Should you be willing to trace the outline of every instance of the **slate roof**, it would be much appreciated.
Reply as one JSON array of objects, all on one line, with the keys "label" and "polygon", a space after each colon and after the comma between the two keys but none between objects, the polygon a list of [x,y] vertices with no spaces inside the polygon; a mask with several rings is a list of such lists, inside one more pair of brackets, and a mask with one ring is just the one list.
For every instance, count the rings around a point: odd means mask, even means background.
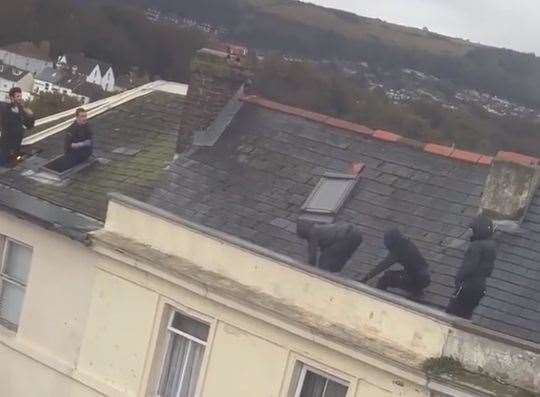
[{"label": "slate roof", "polygon": [[70,54],[66,54],[67,66],[77,66],[77,72],[83,74],[88,75],[92,72],[96,65],[100,67],[101,73],[106,73],[111,66],[107,63],[90,58],[86,57],[84,54],[76,53],[72,53]]},{"label": "slate roof", "polygon": [[[468,243],[462,239],[478,209],[480,198],[489,167],[464,162],[420,151],[410,147],[368,138],[363,135],[250,104],[246,103],[214,146],[191,149],[177,158],[164,174],[162,182],[148,201],[152,204],[193,221],[239,237],[299,260],[306,260],[306,243],[297,237],[295,230],[300,208],[325,171],[343,172],[351,162],[363,162],[367,167],[362,171],[360,181],[337,218],[358,225],[364,233],[364,242],[342,273],[345,277],[360,278],[386,255],[382,240],[384,229],[397,226],[417,244],[430,263],[433,281],[426,294],[427,301],[434,306],[445,307],[453,290],[454,277]],[[501,251],[493,276],[489,281],[488,293],[473,321],[478,324],[535,342],[540,342],[540,266],[538,261],[540,254],[540,222],[540,199],[540,192],[523,226],[528,232],[520,237],[504,234],[499,236]]]},{"label": "slate roof", "polygon": [[13,169],[0,169],[0,184],[7,186],[54,204],[100,220],[104,220],[108,201],[107,194],[112,191],[117,191],[144,201],[149,197],[164,167],[173,157],[184,97],[176,94],[155,91],[125,103],[94,117],[90,121],[94,137],[95,156],[103,160],[93,164],[73,175],[72,179],[62,186],[44,183],[28,177],[38,172],[41,165],[63,153],[64,132],[60,132],[33,145],[24,150],[43,150],[39,154],[30,158]]},{"label": "slate roof", "polygon": [[49,68],[46,68],[36,76],[36,80],[38,80],[48,82],[53,84],[57,84],[59,81],[63,79],[66,73],[67,72],[62,69],[55,68],[51,67],[47,67]]},{"label": "slate roof", "polygon": [[[10,81],[14,82],[18,82],[28,74],[28,72],[22,70],[16,67],[4,64],[0,61],[0,78]],[[13,73],[17,73],[21,73],[17,75]]]},{"label": "slate roof", "polygon": [[49,52],[50,54],[50,43],[46,41],[37,44],[30,42],[22,42],[9,44],[0,48],[3,50],[23,56],[27,57],[46,61],[50,61]]}]

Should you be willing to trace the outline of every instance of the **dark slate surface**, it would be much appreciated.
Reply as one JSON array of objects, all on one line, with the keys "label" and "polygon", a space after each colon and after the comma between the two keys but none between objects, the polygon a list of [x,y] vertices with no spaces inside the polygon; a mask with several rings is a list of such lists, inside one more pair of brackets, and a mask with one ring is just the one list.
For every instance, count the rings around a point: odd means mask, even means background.
[{"label": "dark slate surface", "polygon": [[[344,171],[350,162],[359,161],[366,164],[359,183],[338,218],[359,225],[364,233],[364,243],[343,271],[343,277],[360,278],[386,254],[381,240],[385,229],[397,226],[418,245],[430,263],[434,281],[425,295],[429,303],[441,307],[445,306],[453,290],[453,278],[468,243],[462,239],[477,210],[488,168],[451,160],[421,152],[408,147],[374,140],[298,118],[246,104],[214,147],[192,149],[181,156],[169,167],[149,203],[189,219],[301,260],[306,260],[306,243],[295,235],[296,222],[302,204],[325,171]],[[529,232],[521,237],[500,235],[502,250],[488,293],[474,320],[481,325],[540,343],[539,311],[540,295],[539,287],[540,273],[536,256],[540,254],[540,198],[537,197],[524,226]]]},{"label": "dark slate surface", "polygon": [[[63,186],[55,186],[35,181],[22,175],[30,169],[37,169],[35,165],[60,155],[63,151],[64,131],[33,145],[31,149],[41,149],[41,153],[11,170],[1,169],[0,174],[0,183],[62,207],[81,213],[100,220],[105,218],[108,199],[107,193],[115,191],[143,201],[148,199],[162,173],[163,168],[170,162],[174,155],[177,133],[180,123],[184,97],[178,95],[160,92],[153,92],[114,108],[89,120],[95,137],[95,156],[106,160],[102,163],[97,162],[73,175],[73,179]],[[130,155],[116,153],[118,148],[135,149],[136,154]]]}]

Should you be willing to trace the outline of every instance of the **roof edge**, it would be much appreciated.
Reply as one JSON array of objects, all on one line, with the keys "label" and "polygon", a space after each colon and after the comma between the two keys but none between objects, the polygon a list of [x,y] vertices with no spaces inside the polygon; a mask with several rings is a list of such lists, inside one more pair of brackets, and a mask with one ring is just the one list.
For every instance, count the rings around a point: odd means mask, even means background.
[{"label": "roof edge", "polygon": [[535,157],[512,152],[503,151],[499,151],[496,156],[468,151],[434,143],[420,141],[404,137],[399,134],[381,129],[375,130],[363,125],[332,117],[327,115],[309,111],[304,109],[282,104],[257,95],[245,95],[241,100],[245,102],[276,111],[291,115],[296,116],[332,127],[341,129],[352,132],[359,133],[367,137],[387,142],[400,144],[412,147],[434,155],[445,157],[455,160],[481,166],[490,166],[495,158],[501,158],[507,161],[516,162],[521,164],[526,163],[530,165],[540,165],[540,159]]},{"label": "roof edge", "polygon": [[112,192],[108,194],[109,201],[114,202],[161,218],[174,223],[182,225],[193,230],[210,236],[249,251],[255,254],[267,257],[289,266],[293,266],[295,270],[328,280],[343,287],[352,289],[363,293],[413,312],[429,317],[434,320],[475,335],[491,338],[503,343],[537,353],[540,352],[540,344],[489,329],[471,322],[448,314],[442,311],[412,301],[397,295],[379,290],[362,283],[333,274],[303,263],[288,256],[278,253],[246,240],[201,224],[193,222],[152,205],[124,195],[119,193]]}]

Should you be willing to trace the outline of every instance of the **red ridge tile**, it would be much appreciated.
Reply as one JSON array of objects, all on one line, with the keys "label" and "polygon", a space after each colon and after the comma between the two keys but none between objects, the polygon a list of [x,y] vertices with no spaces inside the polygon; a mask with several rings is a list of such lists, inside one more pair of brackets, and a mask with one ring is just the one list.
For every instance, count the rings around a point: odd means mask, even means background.
[{"label": "red ridge tile", "polygon": [[[383,130],[373,130],[365,126],[303,109],[281,104],[256,95],[245,95],[240,99],[243,101],[281,112],[294,115],[318,122],[337,128],[363,134],[387,142],[401,142],[405,144],[419,149],[423,149],[426,152],[476,164],[483,165],[491,165],[493,157],[463,150],[451,148],[447,146],[430,143],[426,144],[422,142],[409,139],[395,133]],[[512,152],[500,151],[495,158],[529,166],[535,166],[540,165],[540,159],[538,158]]]},{"label": "red ridge tile", "polygon": [[373,135],[374,131],[365,126],[347,121],[346,120],[338,119],[333,117],[329,117],[323,122],[327,125],[337,128],[354,132],[360,133],[366,135]]},{"label": "red ridge tile", "polygon": [[477,163],[481,159],[482,155],[477,153],[467,151],[456,149],[450,155],[450,157],[455,159],[473,163]]},{"label": "red ridge tile", "polygon": [[429,143],[425,145],[424,150],[425,151],[430,153],[448,157],[453,153],[454,149],[450,147],[445,146],[431,143]]},{"label": "red ridge tile", "polygon": [[365,168],[365,164],[360,162],[353,162],[348,166],[347,170],[350,174],[357,175]]},{"label": "red ridge tile", "polygon": [[493,158],[492,156],[482,155],[478,161],[478,164],[485,165],[491,165],[493,160]]},{"label": "red ridge tile", "polygon": [[521,154],[512,152],[500,151],[497,154],[496,159],[499,159],[524,165],[529,166],[535,166],[540,163],[540,159],[534,157]]},{"label": "red ridge tile", "polygon": [[389,142],[398,142],[402,137],[399,135],[388,131],[382,130],[376,130],[374,134],[372,136],[377,139]]}]

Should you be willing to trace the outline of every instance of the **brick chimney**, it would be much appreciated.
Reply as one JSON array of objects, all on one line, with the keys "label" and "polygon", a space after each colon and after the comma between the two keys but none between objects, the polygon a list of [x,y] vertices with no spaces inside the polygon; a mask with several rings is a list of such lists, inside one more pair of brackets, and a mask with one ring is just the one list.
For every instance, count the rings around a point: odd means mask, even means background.
[{"label": "brick chimney", "polygon": [[510,152],[499,152],[493,161],[490,172],[486,181],[481,202],[481,210],[493,219],[500,221],[506,221],[521,222],[526,213],[532,199],[539,184],[540,176],[539,159]]},{"label": "brick chimney", "polygon": [[191,76],[187,95],[183,111],[182,122],[178,135],[176,152],[180,153],[190,146],[196,133],[207,130],[230,99],[234,97],[242,86],[251,76],[250,72],[242,58],[223,52],[204,48],[198,51],[191,64]]}]

